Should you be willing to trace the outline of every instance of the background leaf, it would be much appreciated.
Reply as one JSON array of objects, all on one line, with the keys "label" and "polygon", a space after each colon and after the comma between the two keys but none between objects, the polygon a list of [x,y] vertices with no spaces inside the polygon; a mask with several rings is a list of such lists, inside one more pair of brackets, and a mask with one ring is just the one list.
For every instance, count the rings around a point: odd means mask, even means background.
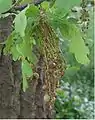
[{"label": "background leaf", "polygon": [[60,27],[60,30],[63,36],[63,37],[67,38],[70,42],[70,46],[69,49],[70,47],[70,52],[72,52],[74,54],[77,61],[82,64],[88,64],[89,62],[89,61],[88,57],[87,57],[89,53],[89,49],[88,48],[85,44],[83,38],[82,40],[82,35],[79,28],[75,26],[77,25],[70,23],[67,21],[63,23],[60,23],[62,24],[58,27]]},{"label": "background leaf", "polygon": [[87,46],[85,46],[84,40],[83,40],[80,32],[75,26],[75,30],[74,33],[71,38],[70,52],[74,53],[75,55],[76,60],[80,63],[83,64],[88,64],[90,62],[87,56],[89,55],[89,50]]},{"label": "background leaf", "polygon": [[11,8],[12,4],[12,0],[0,0],[0,14],[5,12],[9,10]]},{"label": "background leaf", "polygon": [[56,0],[55,5],[58,9],[64,9],[62,10],[66,9],[64,10],[68,11],[73,7],[80,4],[80,0]]}]

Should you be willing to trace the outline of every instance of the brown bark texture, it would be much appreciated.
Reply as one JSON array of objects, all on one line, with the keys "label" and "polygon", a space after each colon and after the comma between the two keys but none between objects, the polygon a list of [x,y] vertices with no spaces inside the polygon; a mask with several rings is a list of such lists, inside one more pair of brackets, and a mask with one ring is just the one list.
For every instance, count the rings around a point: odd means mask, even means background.
[{"label": "brown bark texture", "polygon": [[[44,92],[42,88],[44,80],[43,61],[42,57],[40,57],[36,70],[39,74],[39,78],[38,80],[34,78],[36,80],[29,80],[29,87],[27,91],[25,92],[22,91],[21,85],[21,81],[22,77],[21,74],[21,70],[20,61],[15,62],[13,61],[11,56],[9,55],[5,56],[3,53],[4,44],[0,44],[0,119],[5,118],[5,119],[7,118],[11,119],[18,118],[51,118],[50,114],[49,116],[49,110],[47,113],[45,106],[46,108],[44,101]],[[10,16],[9,16],[5,18],[0,18],[0,43],[4,42],[12,30],[12,24],[13,18]]]}]

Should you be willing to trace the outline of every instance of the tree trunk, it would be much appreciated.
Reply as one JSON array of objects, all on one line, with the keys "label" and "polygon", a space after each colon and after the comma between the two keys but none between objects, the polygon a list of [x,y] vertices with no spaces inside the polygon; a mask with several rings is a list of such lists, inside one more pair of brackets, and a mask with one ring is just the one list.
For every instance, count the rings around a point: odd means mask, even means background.
[{"label": "tree trunk", "polygon": [[[20,86],[20,69],[18,69],[18,67],[20,68],[18,64],[20,63],[16,62],[13,66],[13,60],[12,62],[11,56],[4,56],[3,53],[3,47],[5,46],[0,44],[1,52],[0,61],[0,118],[17,118],[18,115],[20,110],[20,103],[19,98],[20,98],[19,94]],[[0,19],[0,43],[3,42],[7,38],[11,31],[12,18],[11,16],[9,17],[4,19]],[[15,67],[15,71],[13,72],[14,67]]]},{"label": "tree trunk", "polygon": [[[46,109],[46,106],[44,102],[44,92],[43,88],[44,82],[44,73],[43,66],[44,64],[43,59],[44,58],[40,57],[36,70],[38,74],[39,72],[39,79],[29,80],[29,87],[27,91],[25,92],[22,91],[21,84],[21,78],[22,80],[21,72],[20,61],[14,62],[11,57],[12,56],[5,56],[3,55],[3,51],[4,45],[0,44],[0,65],[0,118],[37,118],[51,118],[50,114],[51,112]],[[0,43],[4,42],[12,30],[12,27],[11,29],[13,19],[10,15],[9,17],[2,19],[0,19]]]}]

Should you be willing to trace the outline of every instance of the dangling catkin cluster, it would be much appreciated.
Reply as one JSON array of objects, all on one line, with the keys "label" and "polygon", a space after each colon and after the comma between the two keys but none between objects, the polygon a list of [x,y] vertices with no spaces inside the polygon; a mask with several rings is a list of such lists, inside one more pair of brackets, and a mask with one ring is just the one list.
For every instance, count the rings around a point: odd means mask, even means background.
[{"label": "dangling catkin cluster", "polygon": [[56,88],[58,87],[59,81],[60,78],[62,74],[61,74],[64,70],[64,63],[61,57],[60,51],[59,48],[59,41],[55,33],[52,28],[45,19],[41,18],[39,24],[37,28],[37,31],[39,28],[39,32],[37,33],[41,33],[39,35],[41,43],[41,54],[43,55],[45,64],[44,69],[45,75],[44,80],[45,78],[43,88],[45,92],[44,101],[45,99],[46,104],[47,104],[49,109],[52,110],[56,96]]}]

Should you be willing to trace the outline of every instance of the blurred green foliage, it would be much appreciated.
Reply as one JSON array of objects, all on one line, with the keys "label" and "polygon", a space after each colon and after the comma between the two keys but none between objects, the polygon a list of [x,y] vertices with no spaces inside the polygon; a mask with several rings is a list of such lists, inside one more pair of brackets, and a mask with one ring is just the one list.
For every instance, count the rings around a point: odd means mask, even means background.
[{"label": "blurred green foliage", "polygon": [[[74,55],[73,54],[69,52],[69,45],[70,45],[69,41],[65,40],[66,39],[61,38],[61,42],[60,44],[62,52],[66,60],[67,64],[67,68],[64,75],[61,79],[60,82],[61,87],[57,89],[57,98],[55,103],[56,117],[56,118],[71,119],[94,119],[95,116],[94,111],[94,104],[95,106],[94,97],[94,53],[93,55],[94,51],[94,31],[93,21],[94,23],[93,15],[94,17],[93,9],[91,6],[89,9],[90,18],[89,27],[87,31],[86,32],[86,39],[85,43],[88,47],[90,51],[89,57],[90,61],[91,62],[87,65],[83,65],[78,63],[74,57]],[[78,11],[77,14],[79,14]]]}]

